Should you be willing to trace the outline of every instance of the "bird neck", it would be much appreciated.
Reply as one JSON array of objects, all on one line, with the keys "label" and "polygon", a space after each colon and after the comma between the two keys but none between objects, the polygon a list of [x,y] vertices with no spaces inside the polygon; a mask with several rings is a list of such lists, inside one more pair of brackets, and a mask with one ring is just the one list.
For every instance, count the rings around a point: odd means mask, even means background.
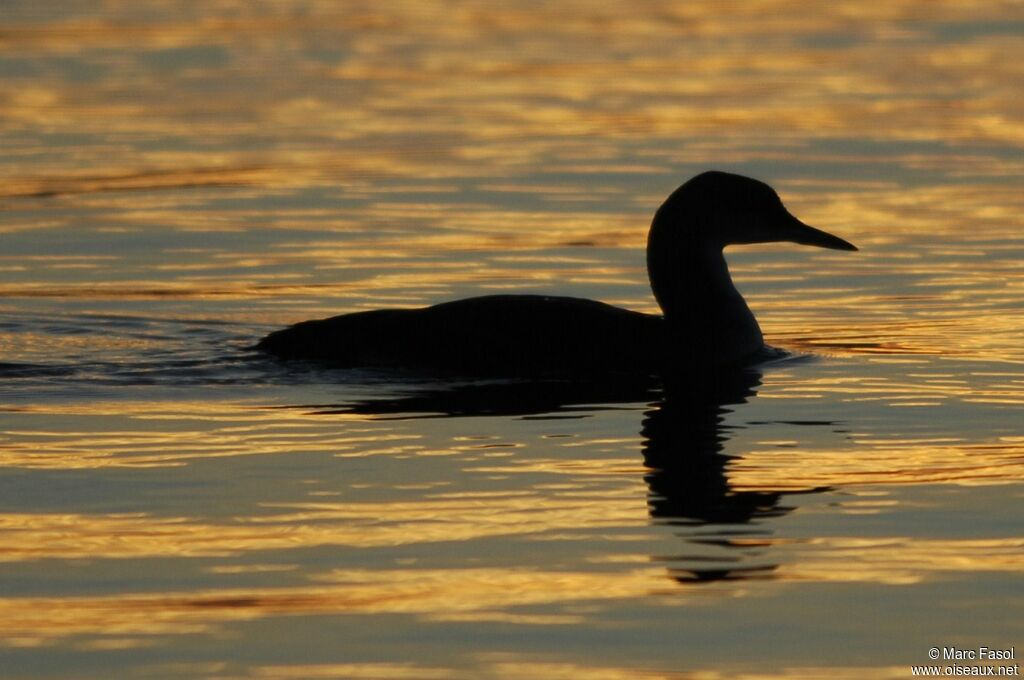
[{"label": "bird neck", "polygon": [[762,334],[756,319],[732,281],[721,244],[697,236],[699,231],[675,228],[670,231],[663,229],[656,218],[648,240],[647,259],[649,277],[652,289],[671,331],[683,342],[702,352],[707,352],[725,363],[750,355],[763,347]]}]

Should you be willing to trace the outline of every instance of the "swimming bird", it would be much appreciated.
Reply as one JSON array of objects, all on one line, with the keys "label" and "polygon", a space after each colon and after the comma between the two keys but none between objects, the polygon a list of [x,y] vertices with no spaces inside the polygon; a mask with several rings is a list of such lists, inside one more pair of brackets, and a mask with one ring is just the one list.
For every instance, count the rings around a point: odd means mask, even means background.
[{"label": "swimming bird", "polygon": [[647,266],[651,288],[663,315],[646,314],[582,298],[535,295],[491,295],[447,302],[424,308],[372,310],[304,322],[267,334],[256,347],[280,358],[328,361],[337,366],[414,369],[462,374],[525,377],[556,374],[652,374],[695,368],[716,370],[753,363],[766,348],[756,319],[731,280],[723,252],[727,245],[783,241],[838,250],[857,251],[852,243],[803,223],[787,210],[777,193],[767,184],[745,176],[709,170],[685,182],[666,199],[653,218],[647,241]]}]

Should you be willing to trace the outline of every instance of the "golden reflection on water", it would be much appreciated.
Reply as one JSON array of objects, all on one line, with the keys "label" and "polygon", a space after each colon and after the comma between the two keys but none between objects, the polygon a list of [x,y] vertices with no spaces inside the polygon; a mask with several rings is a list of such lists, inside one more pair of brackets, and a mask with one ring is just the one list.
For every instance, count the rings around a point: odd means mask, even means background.
[{"label": "golden reflection on water", "polygon": [[826,676],[840,680],[860,680],[866,677],[878,678],[882,680],[906,677],[906,667],[861,667],[847,668],[825,667],[789,668],[767,674],[757,672],[702,670],[686,672],[656,672],[632,668],[551,662],[519,661],[508,659],[483,664],[481,669],[463,673],[446,674],[438,669],[390,664],[340,664],[325,666],[275,666],[256,669],[256,677],[268,677],[350,678],[356,680],[368,680],[394,678],[427,678],[442,677],[458,679],[479,677],[477,673],[483,672],[488,677],[503,680],[531,680],[542,677],[554,680],[570,680],[584,676],[598,680],[620,680],[634,678],[654,680],[767,680],[771,679],[816,680]]},{"label": "golden reflection on water", "polygon": [[[1020,12],[1013,4],[904,1],[895,12],[854,9],[854,3],[830,3],[808,18],[801,2],[651,4],[619,3],[583,12],[574,4],[499,8],[463,2],[441,14],[405,3],[306,5],[299,11],[254,10],[243,4],[218,3],[237,10],[230,21],[172,20],[173,12],[142,12],[132,21],[77,19],[6,29],[4,47],[10,54],[72,57],[110,70],[103,89],[60,78],[0,86],[7,127],[144,138],[180,135],[218,140],[237,135],[266,136],[271,129],[291,142],[257,153],[224,146],[213,151],[157,149],[103,158],[104,173],[76,181],[63,163],[38,166],[33,179],[6,167],[7,195],[117,190],[168,185],[254,183],[276,187],[383,176],[435,178],[474,176],[481,166],[503,170],[493,176],[504,180],[543,165],[552,170],[662,172],[666,157],[702,164],[752,158],[821,160],[823,152],[806,148],[809,138],[1020,144],[1024,135],[1011,82],[1020,75],[1021,43],[1009,36],[967,34],[953,44],[898,28],[926,8],[930,22],[1006,21]],[[891,162],[910,168],[932,165],[997,176],[1020,174],[1021,161],[967,153],[954,146],[941,154],[895,153]],[[177,105],[161,95],[170,87],[189,93],[206,73],[226,81],[215,99],[198,111],[190,98]],[[139,50],[186,54],[185,64],[153,80]],[[621,147],[631,140],[680,136],[696,141],[670,149],[643,147],[626,164]],[[264,72],[271,58],[292,80],[268,82]],[[853,36],[850,42],[821,43],[821,34]],[[857,202],[865,229],[878,221]],[[328,50],[341,36],[344,48],[340,54]],[[412,133],[424,143],[402,143]],[[259,38],[276,34],[284,45]]]},{"label": "golden reflection on water", "polygon": [[[682,604],[689,599],[746,597],[750,586],[742,581],[724,581],[710,588],[701,584],[677,584],[666,602],[665,571],[661,567],[623,568],[611,572],[554,570],[520,567],[513,569],[338,569],[310,576],[310,585],[269,588],[224,588],[194,591],[45,598],[0,598],[0,641],[11,646],[44,646],[72,636],[103,635],[126,646],[152,643],[144,638],[132,643],[132,636],[210,634],[229,622],[285,615],[401,614],[419,617],[426,621],[479,621],[537,625],[581,624],[601,614],[600,603],[656,596],[661,606]],[[1019,539],[985,540],[910,540],[903,538],[825,538],[801,542],[781,540],[777,543],[792,550],[793,563],[780,566],[775,588],[793,587],[796,582],[850,583],[907,585],[953,573],[1019,572],[1024,565],[1024,541]],[[562,609],[554,613],[528,613],[530,606],[559,605]],[[303,547],[300,533],[290,547]],[[577,608],[576,604],[586,604],[596,609]]]},{"label": "golden reflection on water", "polygon": [[907,666],[821,667],[790,667],[767,673],[757,671],[733,670],[726,671],[706,669],[681,672],[658,672],[634,668],[563,662],[550,662],[516,659],[514,655],[481,654],[479,666],[467,671],[410,664],[383,663],[371,664],[276,665],[253,668],[250,677],[301,678],[342,678],[350,680],[388,680],[449,678],[453,680],[472,680],[481,676],[498,680],[534,680],[541,677],[550,680],[572,680],[583,677],[599,680],[629,680],[635,678],[650,680],[815,680],[826,677],[842,680],[861,680],[868,677],[884,680],[897,680],[907,677]]},{"label": "golden reflection on water", "polygon": [[849,448],[831,451],[802,447],[790,455],[776,448],[746,451],[743,459],[730,469],[732,485],[737,489],[800,489],[835,485],[945,483],[964,485],[1004,484],[1024,476],[1024,441],[1020,437],[975,444],[942,438],[926,437],[904,440],[878,439],[854,436],[851,445],[856,446],[857,455],[851,456]]},{"label": "golden reflection on water", "polygon": [[[956,518],[958,534],[908,519],[927,489],[1006,493],[1024,478],[1024,437],[1012,418],[1024,403],[1024,277],[1019,232],[1024,135],[1018,84],[1024,60],[1019,2],[949,0],[807,3],[798,1],[549,3],[293,2],[140,3],[116,1],[29,13],[13,7],[0,35],[0,212],[1,369],[14,371],[3,385],[0,467],[15,494],[0,514],[0,567],[37,589],[0,596],[0,639],[10,648],[52,647],[97,654],[239,637],[239,623],[321,617],[342,633],[380,614],[409,619],[439,636],[461,623],[575,631],[604,643],[635,607],[647,615],[678,606],[671,628],[697,614],[720,626],[818,583],[846,618],[841,586],[863,595],[889,585],[898,597],[942,583],[962,607],[979,581],[1004,587],[1023,570],[1024,542],[1004,536],[1005,507]],[[644,464],[643,413],[576,409],[579,420],[393,421],[318,407],[266,408],[360,398],[305,384],[341,382],[321,375],[258,374],[288,380],[286,396],[255,378],[223,392],[202,381],[175,381],[166,357],[201,354],[205,374],[230,385],[238,366],[232,353],[273,325],[369,307],[428,304],[455,296],[501,291],[574,294],[653,312],[642,252],[652,212],[679,181],[709,166],[768,178],[801,219],[858,243],[861,253],[803,252],[788,245],[730,249],[730,268],[771,343],[826,358],[768,369],[757,395],[709,427],[723,448],[717,471],[723,505],[754,503],[743,519],[657,513],[666,486]],[[906,677],[906,666],[780,664],[772,673],[748,662],[759,650],[744,650],[730,674],[698,657],[686,676],[644,672],[637,664],[553,659],[539,653],[499,654],[469,641],[467,655],[491,678]],[[431,661],[304,664],[253,662],[238,677],[478,677]],[[90,574],[108,566],[137,574],[182,568],[182,586],[138,578],[121,589]],[[199,351],[179,318],[238,322]],[[231,675],[228,661],[143,668],[175,677]],[[657,638],[644,647],[658,667],[679,666],[678,639]],[[467,558],[497,546],[545,561],[521,563],[501,553],[486,565]],[[933,603],[921,615],[937,632],[950,610]],[[828,635],[793,617],[785,623],[814,642]],[[181,478],[180,496],[146,495]],[[15,379],[42,370],[24,390]]]},{"label": "golden reflection on water", "polygon": [[468,569],[446,570],[341,570],[322,574],[313,580],[320,582],[303,587],[147,594],[55,599],[0,599],[0,611],[5,615],[0,627],[0,640],[19,646],[51,644],[63,637],[101,633],[116,636],[208,633],[228,622],[283,615],[386,613],[422,616],[429,620],[500,621],[531,625],[565,624],[582,620],[581,615],[536,615],[515,613],[517,607],[550,603],[595,602],[650,595],[663,570],[651,568],[615,574],[613,579],[598,573],[560,571]]},{"label": "golden reflection on water", "polygon": [[0,533],[7,537],[0,561],[26,561],[55,558],[59,559],[240,556],[261,551],[297,549],[322,546],[377,547],[412,545],[442,541],[471,541],[494,536],[508,537],[558,531],[580,531],[627,525],[645,515],[645,507],[637,498],[637,488],[632,494],[601,498],[550,498],[537,495],[494,495],[465,500],[425,498],[414,502],[307,503],[297,512],[258,515],[229,524],[209,524],[182,517],[162,518],[142,515],[114,516],[15,514],[0,516]]},{"label": "golden reflection on water", "polygon": [[454,680],[471,680],[482,676],[499,680],[534,680],[541,677],[550,680],[573,680],[584,677],[600,680],[629,680],[635,678],[652,680],[816,680],[826,677],[842,680],[861,680],[866,677],[882,680],[897,680],[907,677],[907,666],[821,667],[790,667],[767,673],[756,671],[732,670],[727,671],[706,669],[683,672],[658,672],[634,668],[562,662],[548,662],[516,659],[513,655],[487,654],[481,655],[479,667],[463,672],[456,670],[408,664],[379,663],[373,664],[276,665],[254,668],[252,677],[303,678],[343,678],[351,680],[379,680],[417,678],[428,680],[435,678],[450,678]]}]

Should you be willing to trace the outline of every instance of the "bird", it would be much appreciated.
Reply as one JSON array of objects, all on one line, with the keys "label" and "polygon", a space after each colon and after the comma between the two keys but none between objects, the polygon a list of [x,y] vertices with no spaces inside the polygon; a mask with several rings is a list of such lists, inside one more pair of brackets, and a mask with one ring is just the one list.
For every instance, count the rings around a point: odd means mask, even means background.
[{"label": "bird", "polygon": [[687,371],[725,371],[762,361],[767,350],[758,322],[731,279],[723,251],[727,245],[785,242],[853,252],[857,247],[843,239],[803,223],[788,211],[775,189],[757,179],[713,169],[694,176],[673,191],[655,213],[647,238],[646,260],[651,290],[663,314],[647,314],[584,298],[544,295],[489,295],[451,301],[421,308],[369,310],[303,322],[272,332],[257,343],[256,349],[284,360],[311,360],[348,368],[397,369],[474,376],[520,377],[613,374],[646,376]]}]

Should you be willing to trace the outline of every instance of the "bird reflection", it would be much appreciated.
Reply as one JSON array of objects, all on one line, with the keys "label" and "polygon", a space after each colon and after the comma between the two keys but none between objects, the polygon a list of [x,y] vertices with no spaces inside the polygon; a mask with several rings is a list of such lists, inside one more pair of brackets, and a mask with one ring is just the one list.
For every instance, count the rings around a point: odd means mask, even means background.
[{"label": "bird reflection", "polygon": [[650,491],[649,504],[651,517],[682,523],[743,524],[756,518],[782,515],[787,511],[779,506],[780,492],[732,491],[726,473],[726,467],[731,457],[722,452],[730,428],[723,422],[729,406],[742,404],[755,395],[762,376],[760,371],[750,369],[696,382],[668,382],[663,399],[645,414],[642,428],[644,464],[650,470],[645,477]]},{"label": "bird reflection", "polygon": [[308,405],[320,414],[357,414],[399,419],[414,419],[435,417],[508,416],[533,417],[584,417],[589,413],[618,404],[650,402],[660,396],[660,384],[652,378],[640,376],[621,376],[615,379],[585,380],[542,380],[457,383],[453,382],[435,383],[422,387],[411,387],[406,392],[340,405]]},{"label": "bird reflection", "polygon": [[487,416],[513,416],[543,418],[583,417],[597,409],[648,402],[641,429],[649,514],[655,522],[681,528],[689,554],[653,558],[671,563],[670,576],[683,583],[770,577],[776,565],[761,562],[771,544],[759,520],[783,516],[793,509],[781,503],[785,494],[820,492],[822,488],[802,490],[735,490],[729,481],[728,466],[737,457],[723,452],[734,426],[725,423],[725,414],[755,396],[764,376],[758,367],[750,367],[736,372],[682,375],[656,379],[629,378],[618,381],[539,381],[453,384],[435,383],[401,394],[340,405],[308,405],[315,413],[372,415],[387,418],[413,418]]},{"label": "bird reflection", "polygon": [[[782,492],[766,490],[750,491],[732,489],[726,469],[732,457],[724,453],[724,444],[729,438],[730,426],[724,423],[724,416],[732,410],[728,407],[745,403],[756,394],[762,378],[761,371],[753,367],[746,370],[696,379],[676,377],[665,382],[664,397],[645,414],[642,428],[644,464],[650,470],[645,476],[649,491],[648,504],[651,518],[666,524],[693,527],[686,541],[705,549],[697,554],[670,556],[665,561],[687,564],[685,568],[670,568],[671,577],[682,582],[701,582],[769,577],[776,567],[771,564],[749,564],[761,556],[769,543],[757,540],[760,530],[754,526],[759,519],[784,515],[792,509],[781,504]],[[707,525],[740,525],[722,530],[720,526],[702,534],[699,528]],[[706,554],[714,548],[714,557]]]}]

